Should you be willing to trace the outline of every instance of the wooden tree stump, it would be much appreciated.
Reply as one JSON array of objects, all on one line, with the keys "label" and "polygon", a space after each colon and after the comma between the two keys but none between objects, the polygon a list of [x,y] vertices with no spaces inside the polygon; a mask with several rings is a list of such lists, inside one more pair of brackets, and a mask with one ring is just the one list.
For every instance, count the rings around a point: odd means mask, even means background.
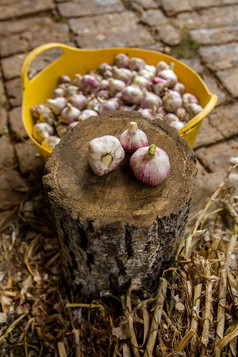
[{"label": "wooden tree stump", "polygon": [[[131,279],[136,279],[151,290],[158,278],[162,263],[172,259],[181,241],[182,234],[188,215],[193,185],[193,179],[196,174],[195,156],[184,139],[180,138],[176,130],[159,121],[156,125],[144,119],[136,112],[110,112],[99,117],[92,117],[79,124],[69,133],[64,136],[51,155],[45,166],[46,174],[43,179],[58,233],[62,251],[62,264],[66,280],[75,291],[86,297],[97,297],[105,291],[109,291],[115,294],[119,294],[130,285]],[[120,134],[127,128],[130,121],[136,121],[140,129],[146,133],[150,144],[154,144],[166,151],[170,158],[171,172],[164,182],[158,186],[152,187],[139,182],[135,177],[129,165],[130,154],[126,154],[125,160],[113,171],[101,177],[94,175],[88,163],[88,144],[93,138],[105,135],[113,135],[119,138]]]}]

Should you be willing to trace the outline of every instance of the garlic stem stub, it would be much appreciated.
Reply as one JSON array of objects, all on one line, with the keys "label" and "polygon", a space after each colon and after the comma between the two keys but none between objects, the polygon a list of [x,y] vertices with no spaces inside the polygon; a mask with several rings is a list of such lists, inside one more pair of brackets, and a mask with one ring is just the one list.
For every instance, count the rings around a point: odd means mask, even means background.
[{"label": "garlic stem stub", "polygon": [[135,122],[130,122],[129,127],[130,128],[127,129],[121,134],[120,138],[120,142],[124,150],[129,152],[133,152],[142,147],[148,146],[148,139],[146,135],[143,131],[139,129],[137,123]]},{"label": "garlic stem stub", "polygon": [[152,145],[138,149],[130,158],[130,165],[136,178],[147,185],[156,186],[162,183],[166,179],[170,172],[170,163],[169,158],[166,152],[152,144]]},{"label": "garlic stem stub", "polygon": [[102,176],[109,172],[114,170],[123,160],[125,156],[125,152],[119,141],[116,137],[109,135],[104,136],[95,138],[90,141],[89,146],[89,153],[88,160],[91,168],[94,173],[99,176]]}]

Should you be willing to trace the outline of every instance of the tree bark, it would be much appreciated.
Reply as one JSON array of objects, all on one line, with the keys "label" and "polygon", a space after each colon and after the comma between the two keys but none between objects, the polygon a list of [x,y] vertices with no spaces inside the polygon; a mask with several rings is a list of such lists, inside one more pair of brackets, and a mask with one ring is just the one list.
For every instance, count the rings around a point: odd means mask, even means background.
[{"label": "tree bark", "polygon": [[[99,117],[92,117],[78,124],[72,131],[63,137],[52,153],[45,166],[45,174],[43,181],[57,229],[61,246],[63,272],[67,281],[74,291],[85,297],[97,297],[107,291],[118,295],[128,288],[132,279],[136,279],[144,286],[151,290],[157,281],[163,263],[172,260],[181,241],[182,233],[187,220],[193,187],[193,179],[196,174],[195,155],[184,139],[179,136],[177,131],[160,121],[152,123],[144,119],[136,112],[116,112],[108,113]],[[130,121],[136,121],[140,129],[146,133],[150,144],[154,144],[168,153],[172,170],[163,183],[154,187],[148,186],[138,181],[135,177],[129,165],[130,154],[126,154],[124,161],[113,171],[103,176],[99,177],[92,172],[87,159],[89,142],[94,138],[105,135],[113,135],[119,138],[120,134],[127,128]]]}]

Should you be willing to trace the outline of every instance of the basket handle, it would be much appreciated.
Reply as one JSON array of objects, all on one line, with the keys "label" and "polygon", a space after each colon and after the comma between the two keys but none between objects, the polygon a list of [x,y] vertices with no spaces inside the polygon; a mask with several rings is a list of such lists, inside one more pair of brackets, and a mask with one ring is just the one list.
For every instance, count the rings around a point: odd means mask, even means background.
[{"label": "basket handle", "polygon": [[72,48],[66,45],[59,43],[48,43],[37,47],[30,52],[25,59],[23,64],[22,67],[21,76],[21,80],[22,92],[30,81],[28,77],[28,70],[33,60],[40,54],[50,49],[56,48],[60,48],[64,54],[68,50],[72,50]]}]

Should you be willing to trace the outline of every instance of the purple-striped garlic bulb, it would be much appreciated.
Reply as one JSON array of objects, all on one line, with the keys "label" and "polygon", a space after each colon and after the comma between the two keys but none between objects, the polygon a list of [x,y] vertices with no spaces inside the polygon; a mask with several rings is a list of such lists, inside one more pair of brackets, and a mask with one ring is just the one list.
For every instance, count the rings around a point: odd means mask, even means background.
[{"label": "purple-striped garlic bulb", "polygon": [[161,70],[162,71],[157,72],[157,76],[161,77],[166,80],[170,80],[171,87],[173,87],[178,81],[178,79],[173,69],[174,69],[174,65],[175,64],[171,63],[169,68]]},{"label": "purple-striped garlic bulb", "polygon": [[129,152],[133,152],[142,147],[148,146],[148,140],[146,135],[143,131],[139,129],[137,123],[135,122],[130,122],[128,129],[127,129],[121,134],[120,138],[120,142],[124,150]]},{"label": "purple-striped garlic bulb", "polygon": [[98,90],[99,86],[99,82],[94,76],[89,74],[85,74],[82,78],[81,80],[80,89],[83,93],[84,95],[96,92]]},{"label": "purple-striped garlic bulb", "polygon": [[152,186],[156,186],[161,183],[166,179],[170,172],[170,163],[169,158],[166,152],[152,144],[152,145],[145,147],[140,148],[134,152],[130,159],[130,165],[136,178],[140,181],[148,185]]},{"label": "purple-striped garlic bulb", "polygon": [[140,112],[143,118],[153,121],[155,118],[155,113],[152,109],[148,108],[141,108],[137,111]]}]

